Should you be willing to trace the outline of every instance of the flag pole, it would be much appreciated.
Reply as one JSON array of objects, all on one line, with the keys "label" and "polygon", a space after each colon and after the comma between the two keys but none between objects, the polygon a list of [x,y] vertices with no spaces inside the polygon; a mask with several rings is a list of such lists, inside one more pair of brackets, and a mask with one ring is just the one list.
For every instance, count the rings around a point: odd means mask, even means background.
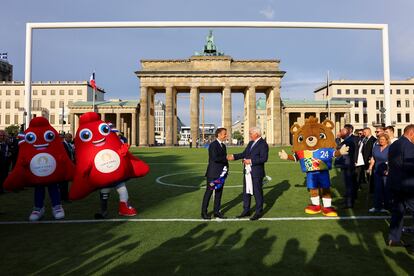
[{"label": "flag pole", "polygon": [[328,113],[328,117],[330,121],[331,119],[330,105],[329,90],[329,71],[328,69],[327,76],[327,88],[326,95],[327,99]]},{"label": "flag pole", "polygon": [[92,111],[95,112],[95,101],[96,89],[96,85],[93,89],[93,98]]},{"label": "flag pole", "polygon": [[94,70],[92,75],[92,79],[91,82],[93,82],[92,89],[93,87],[93,97],[92,112],[95,112],[95,105],[96,89],[95,73],[95,70]]}]

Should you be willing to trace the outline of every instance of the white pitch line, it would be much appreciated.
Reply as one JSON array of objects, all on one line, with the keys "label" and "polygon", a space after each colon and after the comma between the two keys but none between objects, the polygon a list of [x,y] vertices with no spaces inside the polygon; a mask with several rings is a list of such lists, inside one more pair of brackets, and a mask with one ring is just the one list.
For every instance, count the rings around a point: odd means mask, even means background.
[{"label": "white pitch line", "polygon": [[[179,165],[206,165],[209,163],[205,162],[194,162],[188,163],[190,162],[179,162],[174,164]],[[171,162],[149,162],[146,164],[153,165],[170,165],[173,163]],[[281,162],[266,162],[266,164],[295,164],[295,162],[279,161]],[[236,165],[236,163],[233,164]]]},{"label": "white pitch line", "polygon": [[[210,220],[187,218],[179,218],[139,219],[131,219],[109,219],[97,220],[93,219],[79,220],[47,220],[34,222],[26,221],[0,221],[0,225],[10,225],[33,224],[71,224],[94,223],[102,223],[125,222],[212,222],[216,223],[235,222],[244,222],[249,221],[249,218],[237,219],[238,218],[220,219],[214,219]],[[390,219],[390,216],[348,216],[342,217],[277,217],[269,218],[265,217],[260,219],[259,221],[310,221],[333,220],[377,220]],[[406,216],[403,218],[411,218],[411,216]]]}]

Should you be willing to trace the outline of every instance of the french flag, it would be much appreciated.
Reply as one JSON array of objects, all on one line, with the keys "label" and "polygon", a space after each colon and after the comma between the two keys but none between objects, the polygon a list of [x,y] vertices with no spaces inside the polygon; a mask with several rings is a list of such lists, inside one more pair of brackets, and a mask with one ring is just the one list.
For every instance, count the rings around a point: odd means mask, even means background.
[{"label": "french flag", "polygon": [[96,88],[95,76],[95,72],[93,72],[90,77],[90,78],[89,82],[93,89],[96,90],[97,86]]}]

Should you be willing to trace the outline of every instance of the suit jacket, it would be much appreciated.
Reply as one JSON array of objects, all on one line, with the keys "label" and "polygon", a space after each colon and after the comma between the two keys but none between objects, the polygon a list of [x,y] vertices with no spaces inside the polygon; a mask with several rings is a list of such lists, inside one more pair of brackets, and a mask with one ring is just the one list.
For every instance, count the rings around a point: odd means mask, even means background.
[{"label": "suit jacket", "polygon": [[365,143],[362,149],[362,153],[365,166],[366,169],[370,168],[369,167],[369,163],[372,156],[372,150],[374,145],[377,140],[374,136],[371,136]]},{"label": "suit jacket", "polygon": [[68,156],[71,161],[74,161],[74,151],[73,146],[69,145],[68,144],[67,142],[63,141],[63,144],[65,149]]},{"label": "suit jacket", "polygon": [[227,153],[226,148],[225,146],[221,146],[218,140],[216,140],[210,144],[208,149],[209,153],[209,157],[207,169],[205,175],[207,178],[214,179],[218,178],[222,172],[224,166],[228,166],[226,167],[229,168],[229,164],[227,158]]},{"label": "suit jacket", "polygon": [[343,169],[353,169],[355,168],[355,164],[357,160],[358,154],[357,140],[354,135],[350,135],[342,141],[338,148],[340,148],[344,145],[348,146],[349,148],[348,155],[343,155],[336,159],[335,162],[335,166],[339,167]]},{"label": "suit jacket", "polygon": [[388,174],[388,180],[387,182],[390,186],[392,190],[414,194],[414,144],[409,141],[405,136],[400,136],[402,137],[393,143],[392,143],[389,149],[388,160],[389,173]]},{"label": "suit jacket", "polygon": [[2,173],[3,174],[7,174],[9,170],[10,162],[11,160],[9,154],[9,147],[8,143],[4,142],[5,143],[0,143],[0,169]]},{"label": "suit jacket", "polygon": [[264,139],[260,138],[252,149],[251,147],[255,141],[250,141],[243,152],[238,154],[234,154],[235,160],[244,159],[251,159],[252,163],[252,169],[251,174],[253,178],[262,178],[266,175],[265,172],[265,164],[268,159],[268,154],[269,148],[267,143]]}]

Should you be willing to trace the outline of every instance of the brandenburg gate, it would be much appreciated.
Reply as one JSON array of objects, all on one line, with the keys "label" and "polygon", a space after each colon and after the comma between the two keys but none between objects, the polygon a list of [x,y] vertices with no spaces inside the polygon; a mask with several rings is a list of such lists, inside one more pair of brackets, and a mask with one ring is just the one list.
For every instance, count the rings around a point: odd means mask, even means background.
[{"label": "brandenburg gate", "polygon": [[264,131],[267,142],[271,145],[281,144],[281,113],[280,84],[285,72],[279,70],[279,60],[234,60],[230,57],[217,52],[210,33],[202,55],[195,55],[188,59],[176,60],[141,60],[141,70],[135,72],[140,81],[140,103],[139,146],[146,146],[154,143],[155,136],[154,129],[154,97],[156,93],[165,93],[165,125],[166,145],[171,146],[177,144],[177,93],[190,93],[190,125],[192,142],[194,145],[199,135],[200,110],[199,109],[200,93],[221,93],[222,97],[221,107],[217,106],[217,111],[221,108],[222,116],[222,126],[226,128],[231,137],[232,117],[232,93],[244,93],[244,139],[248,142],[248,131],[250,127],[256,126],[256,93],[264,93],[266,97],[266,112],[267,118],[266,127]]}]

